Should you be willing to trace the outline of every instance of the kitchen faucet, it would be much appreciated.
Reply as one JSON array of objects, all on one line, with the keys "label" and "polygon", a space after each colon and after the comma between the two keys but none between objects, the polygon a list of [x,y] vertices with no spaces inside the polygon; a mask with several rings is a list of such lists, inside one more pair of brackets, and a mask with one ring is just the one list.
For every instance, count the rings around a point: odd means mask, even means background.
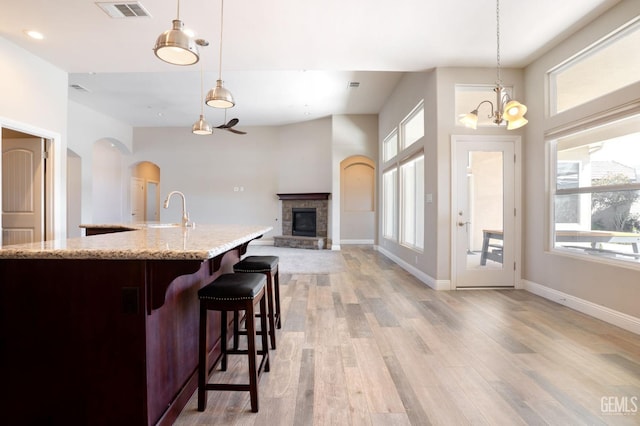
[{"label": "kitchen faucet", "polygon": [[167,196],[164,202],[164,209],[168,208],[169,206],[170,199],[172,195],[176,194],[182,197],[182,227],[192,227],[195,225],[189,222],[189,213],[187,212],[185,195],[179,191],[171,191]]}]

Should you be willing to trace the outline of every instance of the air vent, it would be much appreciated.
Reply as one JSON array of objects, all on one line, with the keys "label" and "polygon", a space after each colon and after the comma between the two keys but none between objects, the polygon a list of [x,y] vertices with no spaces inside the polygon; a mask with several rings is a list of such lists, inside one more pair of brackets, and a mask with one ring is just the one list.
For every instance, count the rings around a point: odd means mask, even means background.
[{"label": "air vent", "polygon": [[97,2],[96,4],[106,13],[112,18],[127,18],[150,17],[150,15],[141,3],[137,2]]},{"label": "air vent", "polygon": [[90,91],[86,88],[78,84],[71,84],[69,87],[76,90],[76,91],[89,93]]},{"label": "air vent", "polygon": [[351,88],[358,88],[360,86],[360,82],[359,82],[351,81],[353,82],[349,82],[348,87]]}]

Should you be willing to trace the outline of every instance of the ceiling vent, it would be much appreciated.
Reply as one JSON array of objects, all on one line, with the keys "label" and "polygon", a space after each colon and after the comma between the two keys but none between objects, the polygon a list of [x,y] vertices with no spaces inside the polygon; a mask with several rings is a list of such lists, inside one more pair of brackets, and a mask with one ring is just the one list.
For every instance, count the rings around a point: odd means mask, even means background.
[{"label": "ceiling vent", "polygon": [[348,87],[351,88],[358,88],[360,86],[360,82],[359,82],[351,81],[353,82],[349,82]]},{"label": "ceiling vent", "polygon": [[76,90],[76,91],[89,93],[90,91],[86,88],[85,87],[78,84],[71,84],[69,87]]},{"label": "ceiling vent", "polygon": [[140,2],[97,2],[96,4],[106,13],[112,18],[126,18],[149,17],[151,16]]}]

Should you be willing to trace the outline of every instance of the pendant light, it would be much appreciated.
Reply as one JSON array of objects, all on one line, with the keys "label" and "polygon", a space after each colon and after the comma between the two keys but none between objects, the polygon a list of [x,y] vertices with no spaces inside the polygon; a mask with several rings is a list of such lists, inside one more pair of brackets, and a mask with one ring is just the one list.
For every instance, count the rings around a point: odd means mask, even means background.
[{"label": "pendant light", "polygon": [[496,28],[497,50],[497,75],[496,86],[493,90],[496,94],[496,103],[495,110],[493,104],[490,100],[485,100],[479,103],[475,109],[469,113],[464,115],[460,118],[460,122],[466,126],[473,129],[477,129],[478,111],[481,105],[488,103],[491,107],[491,113],[488,117],[493,119],[494,124],[500,125],[503,121],[507,121],[507,129],[512,130],[522,127],[529,122],[524,116],[527,111],[527,107],[519,102],[510,98],[502,84],[501,78],[500,49],[500,13],[499,0],[496,0],[496,18],[497,24]]},{"label": "pendant light", "polygon": [[177,1],[177,18],[172,21],[172,28],[164,32],[157,38],[156,43],[153,49],[156,56],[160,59],[168,63],[176,65],[192,65],[199,61],[199,55],[197,46],[192,37],[187,34],[183,28],[183,23],[180,19],[180,0]]},{"label": "pendant light", "polygon": [[[200,108],[201,108],[199,120],[194,123],[192,127],[192,133],[199,135],[209,135],[213,133],[213,130],[210,124],[205,120],[204,115],[204,104],[203,100],[204,94],[204,87],[203,66],[201,61],[200,72]],[[195,42],[201,46],[207,46],[208,42],[205,40],[199,39]]]},{"label": "pendant light", "polygon": [[221,0],[220,34],[219,64],[219,76],[216,82],[216,87],[210,90],[207,95],[206,104],[212,107],[219,108],[229,108],[234,106],[235,102],[230,91],[223,87],[223,83],[221,74],[222,66],[222,52],[223,30],[224,0]]}]

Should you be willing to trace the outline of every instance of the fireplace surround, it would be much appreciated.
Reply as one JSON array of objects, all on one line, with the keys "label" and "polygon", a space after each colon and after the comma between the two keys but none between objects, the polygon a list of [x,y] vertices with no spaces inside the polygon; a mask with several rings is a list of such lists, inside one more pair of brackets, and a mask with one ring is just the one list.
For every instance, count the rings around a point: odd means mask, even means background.
[{"label": "fireplace surround", "polygon": [[[330,193],[283,193],[277,194],[282,203],[282,227],[283,235],[274,237],[274,245],[280,247],[288,247],[322,249],[327,247],[329,201]],[[294,208],[297,212],[308,213],[315,212],[315,232],[312,232],[308,223],[304,225],[303,236],[297,229],[294,234]],[[308,216],[305,220],[309,220]]]}]

